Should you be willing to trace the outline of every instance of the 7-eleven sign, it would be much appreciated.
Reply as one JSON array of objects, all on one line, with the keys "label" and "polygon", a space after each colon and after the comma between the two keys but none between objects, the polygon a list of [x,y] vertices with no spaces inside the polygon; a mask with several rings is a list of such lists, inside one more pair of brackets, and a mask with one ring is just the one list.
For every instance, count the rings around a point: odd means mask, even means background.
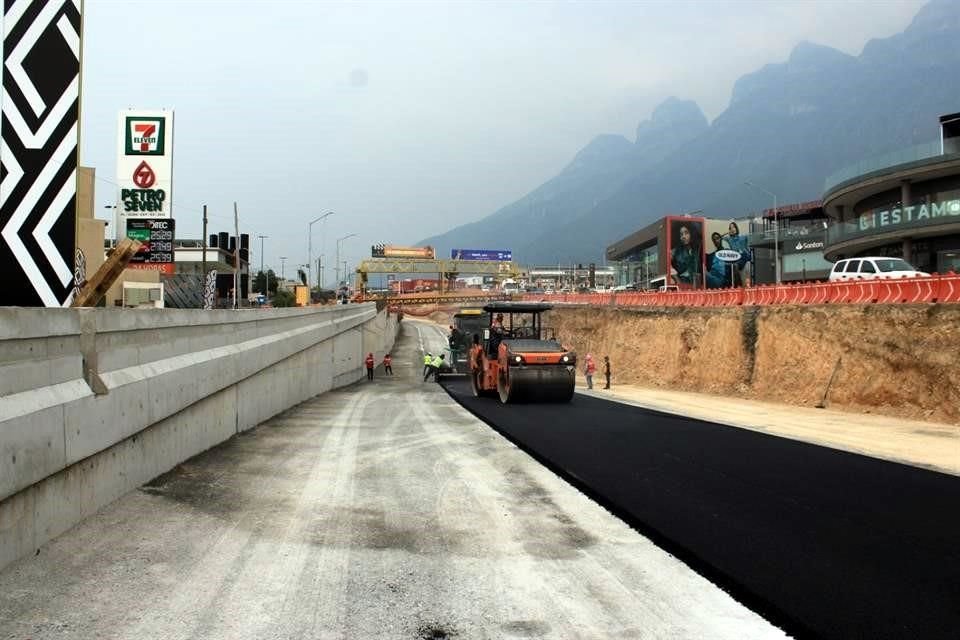
[{"label": "7-eleven sign", "polygon": [[125,136],[125,155],[143,155],[160,156],[165,155],[164,143],[165,125],[165,118],[161,117],[154,118],[144,117],[126,117]]}]

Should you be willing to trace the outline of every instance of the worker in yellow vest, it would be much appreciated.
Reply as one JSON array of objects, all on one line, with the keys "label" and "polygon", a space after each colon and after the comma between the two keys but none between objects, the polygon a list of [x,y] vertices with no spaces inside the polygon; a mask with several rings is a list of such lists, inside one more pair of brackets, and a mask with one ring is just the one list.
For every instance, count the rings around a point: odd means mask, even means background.
[{"label": "worker in yellow vest", "polygon": [[424,364],[423,374],[425,379],[428,374],[430,366],[431,366],[433,358],[431,353],[427,352],[423,358],[423,366]]}]

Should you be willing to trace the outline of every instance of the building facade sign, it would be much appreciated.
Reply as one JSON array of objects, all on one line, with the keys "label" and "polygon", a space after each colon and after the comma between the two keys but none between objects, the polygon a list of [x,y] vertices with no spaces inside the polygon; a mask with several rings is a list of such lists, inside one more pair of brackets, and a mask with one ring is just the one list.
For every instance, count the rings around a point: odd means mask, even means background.
[{"label": "building facade sign", "polygon": [[868,212],[858,216],[858,226],[860,231],[865,231],[873,229],[881,229],[890,227],[923,225],[925,220],[930,224],[936,224],[938,220],[953,217],[960,217],[960,199],[954,199],[946,201],[926,203],[904,207],[898,207]]},{"label": "building facade sign", "polygon": [[813,250],[823,250],[825,246],[824,240],[809,240],[805,241],[801,240],[792,245],[793,251],[799,252]]},{"label": "building facade sign", "polygon": [[173,111],[156,110],[124,110],[119,113],[118,130],[117,183],[119,187],[117,209],[116,231],[118,241],[128,230],[127,220],[169,218],[173,216],[172,201]]}]

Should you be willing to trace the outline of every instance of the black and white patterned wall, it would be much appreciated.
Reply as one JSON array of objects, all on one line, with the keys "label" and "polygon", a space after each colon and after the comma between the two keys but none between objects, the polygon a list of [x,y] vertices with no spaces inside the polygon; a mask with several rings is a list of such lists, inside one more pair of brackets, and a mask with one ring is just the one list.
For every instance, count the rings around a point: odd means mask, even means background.
[{"label": "black and white patterned wall", "polygon": [[3,53],[0,135],[0,282],[0,305],[56,307],[68,304],[73,292],[76,224],[76,175],[78,156],[81,9],[80,0],[5,0],[2,19]]}]

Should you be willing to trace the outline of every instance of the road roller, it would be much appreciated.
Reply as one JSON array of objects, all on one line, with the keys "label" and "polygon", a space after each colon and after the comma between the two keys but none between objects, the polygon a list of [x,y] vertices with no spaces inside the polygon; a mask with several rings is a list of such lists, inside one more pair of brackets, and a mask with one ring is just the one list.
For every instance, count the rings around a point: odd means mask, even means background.
[{"label": "road roller", "polygon": [[562,345],[558,340],[555,331],[542,325],[542,314],[552,308],[551,304],[522,302],[493,302],[482,307],[489,317],[490,325],[474,338],[470,353],[471,376],[474,395],[496,397],[504,404],[519,402],[569,402],[573,396],[575,384],[576,354]]}]

